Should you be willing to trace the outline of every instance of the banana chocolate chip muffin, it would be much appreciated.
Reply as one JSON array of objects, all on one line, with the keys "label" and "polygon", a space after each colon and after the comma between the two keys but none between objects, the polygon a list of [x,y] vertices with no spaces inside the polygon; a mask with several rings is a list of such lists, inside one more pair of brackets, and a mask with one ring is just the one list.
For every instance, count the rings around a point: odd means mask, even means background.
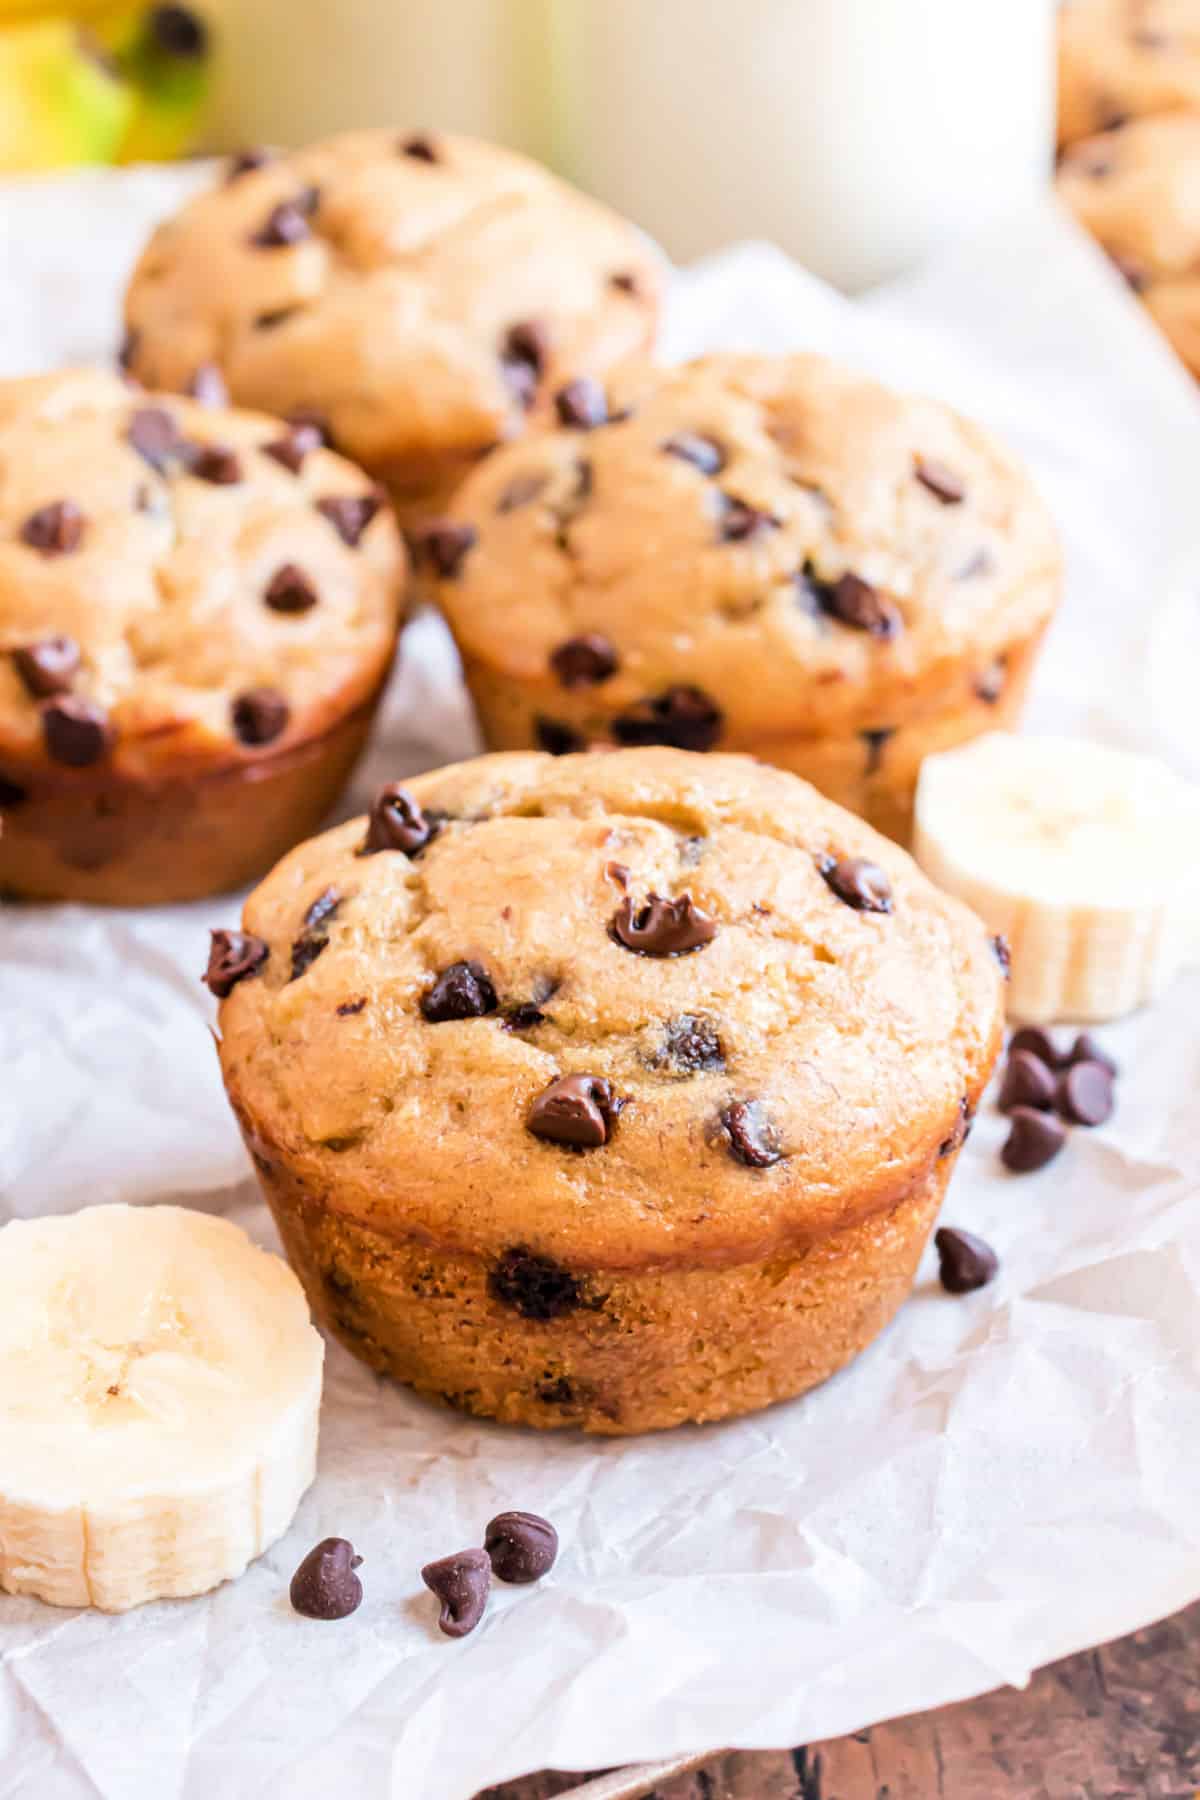
[{"label": "banana chocolate chip muffin", "polygon": [[602,373],[617,360],[647,348],[655,333],[661,286],[660,259],[637,229],[519,154],[452,135],[365,131],[342,135],[293,153],[242,156],[226,167],[219,182],[155,232],[137,267],[126,299],[126,366],[149,385],[183,390],[219,370],[235,401],[320,423],[334,444],[385,482],[407,521],[440,506],[473,462],[496,442],[521,432],[552,390],[573,376]]},{"label": "banana chocolate chip muffin", "polygon": [[632,376],[624,392],[576,382],[558,394],[559,429],[490,457],[460,491],[450,516],[430,543],[438,599],[455,633],[489,746],[567,751],[595,741],[748,751],[801,775],[900,840],[907,836],[921,758],[1017,718],[1038,646],[1060,593],[1060,560],[1052,524],[1024,474],[982,431],[936,402],[903,397],[816,356],[717,355],[668,371]]},{"label": "banana chocolate chip muffin", "polygon": [[382,789],[370,813],[293,850],[246,902],[242,932],[215,932],[207,981],[219,997],[222,1074],[288,1252],[320,1319],[369,1365],[471,1412],[513,1422],[624,1433],[747,1412],[820,1383],[870,1342],[904,1299],[1002,1036],[1003,969],[976,916],[929,884],[906,854],[792,776],[743,759],[658,748],[555,758],[531,753],[490,756]]},{"label": "banana chocolate chip muffin", "polygon": [[1059,140],[1063,145],[1141,116],[1200,108],[1200,0],[1064,0],[1059,13]]},{"label": "banana chocolate chip muffin", "polygon": [[321,447],[315,433],[270,419],[136,392],[110,374],[79,371],[0,383],[0,887],[20,896],[135,905],[191,898],[246,882],[317,825],[341,788],[363,744],[393,653],[407,562],[397,528],[378,492],[361,471]]}]

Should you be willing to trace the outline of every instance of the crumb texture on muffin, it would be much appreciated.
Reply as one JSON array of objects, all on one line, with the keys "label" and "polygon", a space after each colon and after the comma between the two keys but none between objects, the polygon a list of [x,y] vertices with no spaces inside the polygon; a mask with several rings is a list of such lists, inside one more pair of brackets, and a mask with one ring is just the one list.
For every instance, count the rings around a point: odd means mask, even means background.
[{"label": "crumb texture on muffin", "polygon": [[1195,0],[1064,0],[1059,10],[1059,139],[1064,145],[1143,116],[1200,108],[1200,11]]}]

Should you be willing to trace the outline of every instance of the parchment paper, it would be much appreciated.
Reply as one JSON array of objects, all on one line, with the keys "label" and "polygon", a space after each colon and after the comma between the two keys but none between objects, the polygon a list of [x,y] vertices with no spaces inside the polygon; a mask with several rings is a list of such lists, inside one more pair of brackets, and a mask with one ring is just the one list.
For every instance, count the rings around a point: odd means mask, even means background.
[{"label": "parchment paper", "polygon": [[[912,1304],[857,1365],[809,1398],[740,1423],[615,1444],[546,1437],[472,1423],[379,1383],[331,1345],[319,1475],[291,1533],[238,1582],[198,1601],[157,1604],[116,1620],[0,1597],[0,1793],[43,1800],[465,1799],[483,1784],[542,1766],[586,1768],[716,1746],[793,1746],[1025,1678],[1039,1663],[1145,1623],[1200,1595],[1200,980],[1193,974],[1156,1010],[1106,1034],[1124,1069],[1118,1115],[1033,1179],[1007,1178],[996,1161],[1002,1121],[985,1108],[953,1185],[944,1216],[993,1240],[1004,1261],[995,1285],[964,1301],[943,1295],[927,1262]],[[668,336],[672,353],[718,344],[823,346],[976,411],[1029,455],[1057,511],[1070,552],[1070,599],[1044,661],[1032,714],[1037,723],[1151,745],[1198,772],[1192,553],[1200,412],[1192,386],[1096,253],[1049,210],[959,251],[920,279],[852,307],[764,248],[736,251],[678,282]],[[267,1242],[271,1234],[220,1091],[201,972],[209,927],[237,920],[237,898],[143,914],[6,906],[0,913],[0,1218],[108,1201],[178,1200],[231,1213]],[[15,369],[109,349],[121,270],[146,225],[190,174],[39,182],[0,202],[0,360]],[[562,1558],[539,1588],[496,1590],[484,1626],[457,1646],[439,1638],[417,1571],[425,1560],[476,1541],[492,1512],[514,1506],[545,1512],[561,1529]],[[475,748],[451,646],[427,616],[409,629],[383,732],[351,804],[379,781]],[[302,1552],[325,1533],[350,1536],[364,1557],[365,1605],[344,1624],[308,1624],[288,1611],[286,1583]]]}]

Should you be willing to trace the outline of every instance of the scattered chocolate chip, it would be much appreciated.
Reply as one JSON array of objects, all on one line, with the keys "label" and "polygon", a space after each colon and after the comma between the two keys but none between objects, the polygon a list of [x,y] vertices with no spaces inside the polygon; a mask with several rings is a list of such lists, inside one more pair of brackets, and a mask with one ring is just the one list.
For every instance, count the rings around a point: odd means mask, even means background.
[{"label": "scattered chocolate chip", "polygon": [[1037,1172],[1057,1156],[1066,1142],[1066,1128],[1054,1115],[1026,1106],[1013,1108],[1009,1135],[1001,1151],[1001,1160],[1011,1172],[1020,1174]]},{"label": "scattered chocolate chip", "polygon": [[988,1284],[996,1275],[999,1265],[997,1256],[988,1244],[973,1234],[942,1226],[935,1234],[935,1245],[939,1261],[939,1278],[944,1289],[949,1293],[962,1294],[974,1291]]},{"label": "scattered chocolate chip", "polygon": [[325,441],[321,430],[314,423],[292,423],[282,436],[263,445],[263,452],[294,474],[299,473],[307,455],[322,447]]},{"label": "scattered chocolate chip", "polygon": [[273,574],[264,591],[263,598],[271,609],[284,614],[298,614],[306,612],[317,604],[319,596],[316,588],[309,576],[297,564],[289,563],[282,566]]},{"label": "scattered chocolate chip", "polygon": [[551,1142],[581,1150],[600,1147],[609,1141],[619,1108],[610,1083],[605,1079],[586,1073],[575,1073],[555,1079],[534,1099],[525,1124],[532,1135]]},{"label": "scattered chocolate chip", "polygon": [[718,1030],[712,1021],[702,1016],[683,1014],[668,1021],[661,1051],[656,1058],[656,1065],[668,1066],[682,1075],[724,1071],[726,1063],[722,1042]]},{"label": "scattered chocolate chip", "polygon": [[1132,256],[1117,250],[1106,247],[1110,261],[1134,293],[1139,294],[1143,293],[1149,284],[1150,276],[1145,266]]},{"label": "scattered chocolate chip", "polygon": [[209,408],[220,408],[229,404],[229,393],[223,374],[216,364],[210,362],[201,365],[196,369],[186,387],[185,392],[203,406]]},{"label": "scattered chocolate chip", "polygon": [[516,1310],[522,1317],[540,1322],[548,1322],[580,1307],[584,1303],[580,1283],[568,1270],[553,1260],[519,1246],[505,1251],[489,1277],[489,1290],[498,1301]]},{"label": "scattered chocolate chip", "polygon": [[268,944],[254,934],[220,929],[211,931],[211,944],[207,967],[202,979],[216,998],[224,999],[238,982],[257,973],[269,956]]},{"label": "scattered chocolate chip", "polygon": [[434,1023],[472,1019],[490,1015],[498,1009],[498,1001],[494,987],[487,973],[478,963],[464,961],[452,964],[442,971],[421,997],[421,1012],[427,1022]]},{"label": "scattered chocolate chip", "polygon": [[637,702],[613,720],[612,730],[617,742],[629,746],[665,745],[700,752],[710,751],[719,739],[723,723],[723,712],[705,693],[691,685],[674,685],[660,695]]},{"label": "scattered chocolate chip", "polygon": [[587,430],[596,429],[608,422],[608,406],[605,391],[597,381],[586,377],[580,377],[570,382],[555,394],[555,406],[559,421],[565,427]]},{"label": "scattered chocolate chip", "polygon": [[473,525],[440,519],[427,524],[414,534],[414,549],[418,556],[426,560],[441,579],[450,580],[459,576],[465,557],[478,541],[478,532]]},{"label": "scattered chocolate chip", "polygon": [[298,200],[285,200],[275,204],[263,224],[250,240],[255,247],[266,248],[291,247],[309,238],[312,234],[308,216],[311,209]]},{"label": "scattered chocolate chip", "polygon": [[753,506],[731,495],[721,493],[720,538],[727,542],[744,541],[765,530],[778,528],[781,522],[776,516]]},{"label": "scattered chocolate chip", "polygon": [[1006,660],[1002,657],[997,657],[976,678],[974,684],[974,692],[980,700],[989,705],[995,705],[1002,697],[1006,683],[1007,675]]},{"label": "scattered chocolate chip", "polygon": [[639,276],[635,271],[614,271],[609,277],[609,285],[621,292],[636,297],[640,297],[642,290],[642,283]]},{"label": "scattered chocolate chip", "polygon": [[1060,1115],[1069,1122],[1088,1127],[1099,1126],[1110,1118],[1114,1109],[1113,1077],[1108,1067],[1100,1063],[1083,1060],[1071,1063],[1059,1077],[1055,1101]]},{"label": "scattered chocolate chip", "polygon": [[890,915],[893,909],[893,898],[889,880],[884,870],[867,859],[852,857],[835,858],[827,854],[818,861],[818,871],[833,893],[853,910]]},{"label": "scattered chocolate chip", "polygon": [[160,473],[165,472],[171,462],[180,459],[184,450],[184,442],[175,419],[171,413],[160,407],[138,408],[132,415],[127,433],[129,444],[150,466]]},{"label": "scattered chocolate chip", "polygon": [[545,490],[549,479],[545,472],[532,471],[513,478],[502,491],[496,502],[496,512],[503,514],[513,511],[537,498]]},{"label": "scattered chocolate chip", "polygon": [[212,443],[194,447],[188,459],[188,471],[197,478],[216,485],[232,485],[242,482],[243,470],[240,458],[235,450],[228,446]]},{"label": "scattered chocolate chip", "polygon": [[51,700],[43,707],[41,717],[43,736],[48,754],[54,760],[70,767],[80,768],[92,765],[103,758],[111,749],[116,737],[104,709],[80,696],[67,694]]},{"label": "scattered chocolate chip", "polygon": [[875,729],[864,729],[859,733],[866,747],[867,754],[865,774],[870,776],[878,772],[882,765],[887,744],[895,733],[895,728],[879,728]]},{"label": "scattered chocolate chip", "polygon": [[209,32],[204,20],[190,8],[174,3],[154,6],[150,11],[147,23],[154,46],[167,56],[186,61],[192,61],[204,58],[209,47]]},{"label": "scattered chocolate chip", "polygon": [[506,1012],[503,1022],[504,1029],[514,1032],[530,1030],[545,1022],[546,1015],[537,1005],[530,1003],[522,1003],[511,1008]]},{"label": "scattered chocolate chip", "polygon": [[1009,1113],[1018,1105],[1047,1111],[1054,1105],[1056,1082],[1052,1069],[1030,1050],[1018,1050],[1009,1056],[997,1101],[998,1110]]},{"label": "scattered chocolate chip", "polygon": [[617,671],[619,660],[615,649],[608,638],[597,632],[591,632],[569,639],[554,650],[550,657],[550,664],[560,684],[567,688],[599,684],[610,678]]},{"label": "scattered chocolate chip", "polygon": [[285,731],[290,717],[290,708],[284,696],[276,690],[268,687],[258,687],[243,692],[234,699],[231,710],[231,718],[234,732],[239,741],[249,746],[261,746],[272,742]]},{"label": "scattered chocolate chip", "polygon": [[1049,1069],[1057,1069],[1064,1060],[1057,1044],[1051,1033],[1039,1027],[1023,1027],[1012,1034],[1008,1048],[1009,1058],[1020,1052],[1030,1052]]},{"label": "scattered chocolate chip", "polygon": [[357,548],[364,533],[379,512],[383,503],[381,496],[375,492],[356,496],[332,496],[319,499],[315,502],[316,510],[331,523],[344,543],[350,548]]},{"label": "scattered chocolate chip", "polygon": [[966,489],[962,479],[943,462],[918,456],[915,460],[915,478],[944,505],[957,505],[965,499]]},{"label": "scattered chocolate chip", "polygon": [[291,1605],[296,1612],[311,1619],[334,1620],[346,1617],[355,1612],[363,1600],[363,1589],[356,1571],[364,1560],[355,1553],[352,1544],[344,1539],[331,1537],[323,1540],[305,1556],[293,1576],[289,1590]]},{"label": "scattered chocolate chip", "polygon": [[9,810],[15,810],[26,803],[29,797],[27,791],[14,781],[0,774],[0,809]]},{"label": "scattered chocolate chip", "polygon": [[46,698],[69,691],[80,664],[79,646],[68,636],[56,635],[32,644],[12,650],[12,659],[16,672],[29,694],[35,698]]},{"label": "scattered chocolate chip", "polygon": [[810,565],[806,565],[801,578],[808,592],[814,596],[823,612],[850,628],[864,631],[881,640],[890,640],[901,628],[901,617],[893,601],[868,582],[850,571],[831,582],[819,578]]},{"label": "scattered chocolate chip", "polygon": [[412,159],[431,164],[439,163],[440,159],[434,139],[427,132],[410,135],[400,143],[401,154]]},{"label": "scattered chocolate chip", "polygon": [[33,512],[22,524],[19,535],[24,544],[46,556],[66,554],[77,550],[82,542],[85,528],[84,514],[75,502],[67,499],[47,504]]},{"label": "scattered chocolate chip", "polygon": [[425,1565],[421,1571],[421,1579],[442,1605],[437,1625],[446,1636],[456,1639],[465,1637],[479,1624],[485,1610],[491,1579],[491,1566],[486,1550],[469,1549]]},{"label": "scattered chocolate chip", "polygon": [[706,477],[716,476],[725,467],[726,457],[722,446],[714,440],[701,434],[686,431],[675,434],[661,444],[662,451],[692,465]]},{"label": "scattered chocolate chip", "polygon": [[734,1101],[723,1110],[721,1120],[731,1153],[737,1161],[748,1167],[761,1168],[772,1166],[784,1158],[775,1129],[767,1118],[760,1101]]},{"label": "scattered chocolate chip", "polygon": [[309,907],[304,917],[302,932],[292,945],[290,980],[299,979],[311,966],[327,946],[329,939],[328,927],[341,905],[342,897],[336,889],[329,887]]},{"label": "scattered chocolate chip", "polygon": [[484,1546],[495,1578],[510,1584],[526,1584],[538,1581],[553,1567],[558,1551],[558,1536],[554,1527],[542,1517],[524,1512],[515,1511],[499,1514],[489,1522],[485,1531]]},{"label": "scattered chocolate chip", "polygon": [[367,834],[360,855],[368,855],[391,850],[399,851],[411,857],[427,847],[438,831],[438,823],[425,814],[410,793],[400,783],[390,783],[382,788],[373,802],[369,816]]},{"label": "scattered chocolate chip", "polygon": [[960,1149],[970,1134],[973,1122],[973,1113],[969,1102],[965,1096],[959,1102],[955,1122],[950,1134],[939,1146],[939,1159],[944,1159]]},{"label": "scattered chocolate chip", "polygon": [[539,748],[554,757],[579,752],[586,748],[586,739],[573,728],[560,722],[538,715],[534,722],[534,732]]},{"label": "scattered chocolate chip", "polygon": [[718,928],[716,922],[696,906],[689,894],[673,900],[652,893],[640,907],[631,896],[623,900],[610,922],[609,933],[613,940],[626,949],[649,957],[672,957],[690,953],[704,947],[715,938]]},{"label": "scattered chocolate chip", "polygon": [[227,168],[226,181],[233,182],[248,173],[258,170],[274,160],[276,153],[265,147],[248,147],[232,156]]},{"label": "scattered chocolate chip", "polygon": [[365,1009],[367,1002],[365,996],[338,1004],[336,1011],[337,1016],[342,1017],[357,1015]]},{"label": "scattered chocolate chip", "polygon": [[989,940],[990,946],[1006,982],[1011,981],[1012,957],[1011,947],[1007,938],[1003,933],[998,933],[991,936]]}]

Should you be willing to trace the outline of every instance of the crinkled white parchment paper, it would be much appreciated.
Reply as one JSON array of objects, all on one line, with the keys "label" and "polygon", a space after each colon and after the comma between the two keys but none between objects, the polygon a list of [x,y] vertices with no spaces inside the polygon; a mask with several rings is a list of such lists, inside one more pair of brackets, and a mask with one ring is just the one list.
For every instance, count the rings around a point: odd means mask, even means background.
[{"label": "crinkled white parchment paper", "polygon": [[[912,1304],[858,1364],[811,1397],[739,1423],[621,1443],[544,1437],[472,1423],[383,1385],[331,1346],[319,1475],[290,1535],[231,1587],[113,1619],[0,1597],[0,1792],[26,1800],[323,1800],[463,1800],[487,1782],[544,1765],[583,1769],[717,1745],[791,1746],[1025,1678],[1037,1664],[1144,1623],[1200,1595],[1200,979],[1193,975],[1153,1012],[1108,1034],[1124,1068],[1118,1116],[1033,1179],[1007,1178],[995,1158],[1002,1122],[985,1109],[956,1176],[945,1217],[987,1235],[1004,1258],[996,1284],[963,1302],[941,1294],[928,1261]],[[955,254],[926,276],[851,307],[767,250],[737,251],[679,282],[669,332],[672,352],[720,344],[825,347],[976,411],[1028,454],[1057,510],[1071,555],[1070,601],[1048,647],[1033,711],[1036,722],[1154,746],[1200,774],[1198,581],[1155,623],[1194,546],[1200,408],[1191,385],[1097,256],[1048,211]],[[9,906],[0,910],[0,1219],[112,1200],[179,1200],[228,1213],[271,1238],[219,1085],[202,970],[209,925],[235,922],[232,898],[145,914]],[[109,347],[121,271],[148,221],[190,177],[137,175],[42,183],[0,196],[0,365],[15,370]],[[460,1645],[439,1638],[417,1571],[424,1560],[478,1540],[488,1516],[512,1505],[548,1513],[564,1545],[553,1576],[535,1589],[496,1591],[484,1626]],[[409,629],[382,736],[356,789],[475,748],[449,642],[429,616]],[[364,1556],[365,1605],[340,1625],[302,1622],[287,1608],[286,1583],[301,1554],[322,1534],[349,1535]]]}]

